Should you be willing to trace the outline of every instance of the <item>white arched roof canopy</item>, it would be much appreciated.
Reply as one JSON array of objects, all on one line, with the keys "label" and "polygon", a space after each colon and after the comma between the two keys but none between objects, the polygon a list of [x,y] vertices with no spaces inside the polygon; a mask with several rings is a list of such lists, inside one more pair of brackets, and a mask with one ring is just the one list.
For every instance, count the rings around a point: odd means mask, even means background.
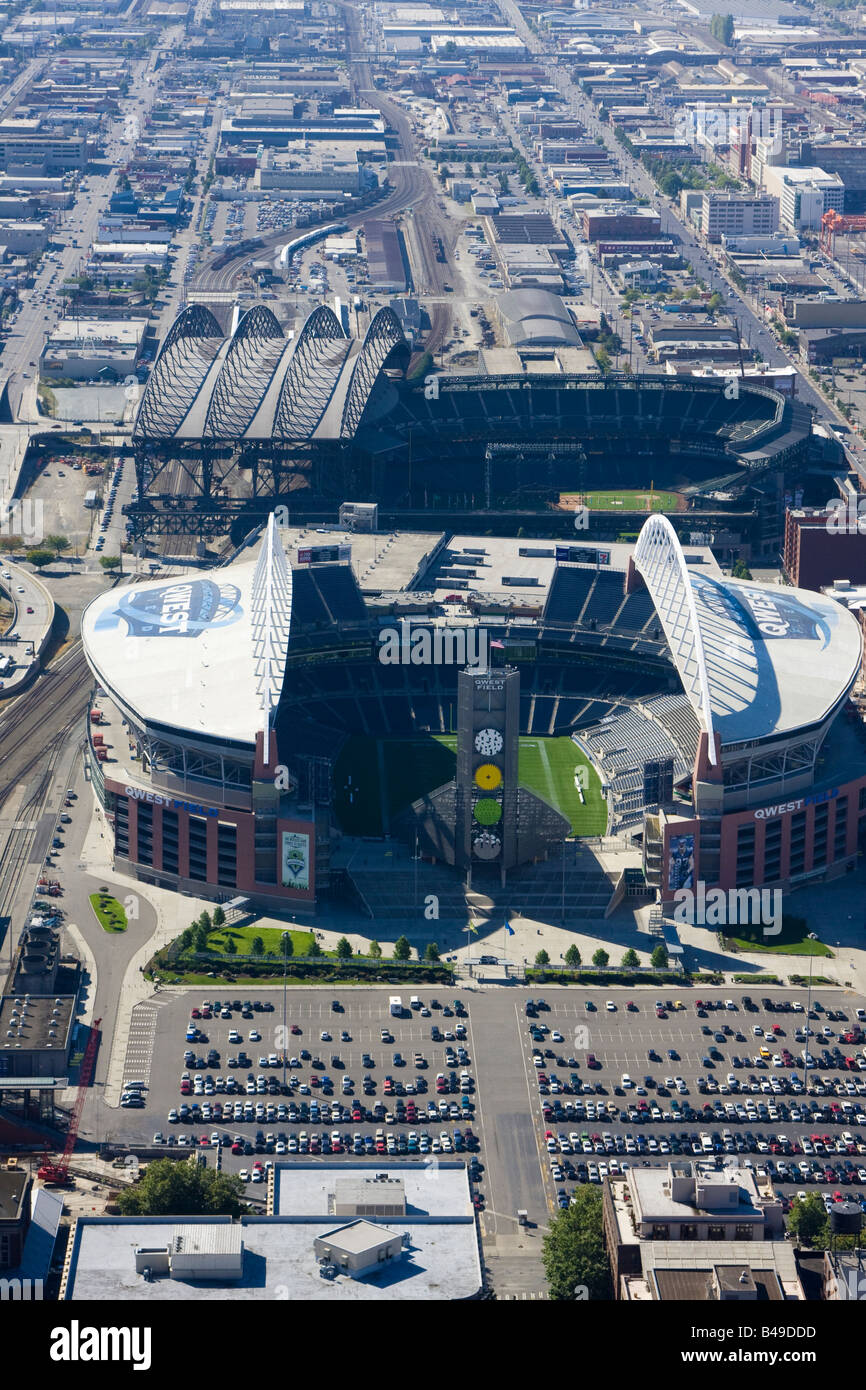
[{"label": "white arched roof canopy", "polygon": [[634,561],[650,592],[684,689],[708,739],[708,753],[711,764],[717,762],[713,724],[710,684],[690,574],[677,534],[668,518],[662,514],[654,514],[643,524],[634,553]]}]

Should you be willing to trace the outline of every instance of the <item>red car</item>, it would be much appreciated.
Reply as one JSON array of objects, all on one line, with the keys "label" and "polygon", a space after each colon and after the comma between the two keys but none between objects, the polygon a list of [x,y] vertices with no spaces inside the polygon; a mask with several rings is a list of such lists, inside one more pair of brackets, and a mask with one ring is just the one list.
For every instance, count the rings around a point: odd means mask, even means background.
[{"label": "red car", "polygon": [[657,1009],[656,1014],[657,1018],[662,1019],[667,1017],[666,1013],[664,1009]]},{"label": "red car", "polygon": [[633,1012],[637,1012],[637,1007],[632,1000],[627,1002],[626,1007],[627,1011]]},{"label": "red car", "polygon": [[243,1154],[243,1145],[239,1144],[233,1144],[231,1149],[232,1155],[239,1155]]},{"label": "red car", "polygon": [[290,1028],[290,1032],[294,1035],[300,1035],[302,1031],[300,1027],[293,1023]]},{"label": "red car", "polygon": [[210,1008],[204,1008],[201,1012],[201,1018],[206,1019],[212,1019],[212,1012]]},{"label": "red car", "polygon": [[27,614],[32,614],[34,613],[34,609],[32,606],[28,606],[26,609]]},{"label": "red car", "polygon": [[202,1015],[200,1010],[197,1008],[192,1008],[190,1016],[193,1019],[201,1019]]},{"label": "red car", "polygon": [[600,1069],[600,1065],[597,1060],[595,1054],[589,1053],[587,1057],[587,1065],[589,1069]]}]

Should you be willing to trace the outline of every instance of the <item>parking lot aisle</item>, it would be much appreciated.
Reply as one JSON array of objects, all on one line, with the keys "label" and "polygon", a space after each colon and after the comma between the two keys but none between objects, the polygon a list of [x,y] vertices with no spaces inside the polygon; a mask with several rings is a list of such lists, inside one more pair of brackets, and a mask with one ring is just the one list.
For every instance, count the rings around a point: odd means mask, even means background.
[{"label": "parking lot aisle", "polygon": [[492,1239],[514,1237],[518,1231],[516,1211],[526,1209],[530,1221],[545,1227],[550,1212],[540,1166],[536,1119],[525,1099],[528,1080],[522,1053],[519,1019],[513,1002],[492,994],[476,996],[469,1007],[469,1037],[477,1087],[477,1114],[484,1141],[485,1189],[488,1211],[484,1229]]}]

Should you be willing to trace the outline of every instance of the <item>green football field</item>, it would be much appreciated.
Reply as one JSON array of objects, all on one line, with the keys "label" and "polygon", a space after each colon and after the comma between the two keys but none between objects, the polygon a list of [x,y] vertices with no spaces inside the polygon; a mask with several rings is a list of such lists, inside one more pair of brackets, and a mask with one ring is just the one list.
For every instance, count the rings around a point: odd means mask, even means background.
[{"label": "green football field", "polygon": [[[456,735],[375,739],[364,735],[348,739],[334,768],[335,812],[345,833],[357,835],[381,835],[393,817],[418,798],[453,778],[456,764]],[[569,737],[521,737],[518,780],[568,817],[574,835],[602,835],[606,829],[607,809],[597,775]],[[582,778],[583,804],[575,784],[576,768],[583,768]]]},{"label": "green football field", "polygon": [[667,490],[640,490],[602,491],[583,493],[561,494],[560,505],[565,504],[570,507],[584,505],[590,510],[657,511],[674,512],[678,511],[678,494]]}]

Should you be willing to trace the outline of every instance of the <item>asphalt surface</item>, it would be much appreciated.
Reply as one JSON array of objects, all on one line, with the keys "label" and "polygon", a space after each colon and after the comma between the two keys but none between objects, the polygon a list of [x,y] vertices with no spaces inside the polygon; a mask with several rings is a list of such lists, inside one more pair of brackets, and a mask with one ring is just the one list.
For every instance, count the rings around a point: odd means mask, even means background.
[{"label": "asphalt surface", "polygon": [[[628,991],[508,989],[460,993],[469,1016],[462,1020],[431,1010],[431,1017],[390,1018],[387,999],[396,988],[408,1005],[406,986],[376,990],[288,989],[285,1024],[300,1027],[301,1034],[283,1034],[282,990],[236,986],[162,991],[137,1009],[130,1032],[124,1076],[145,1085],[145,1109],[111,1109],[94,1098],[85,1111],[83,1138],[149,1147],[154,1133],[240,1136],[253,1144],[258,1130],[288,1139],[302,1132],[405,1136],[411,1129],[434,1136],[470,1125],[480,1142],[481,1175],[475,1190],[484,1198],[478,1222],[486,1261],[495,1285],[532,1298],[543,1286],[538,1238],[558,1208],[557,1191],[574,1191],[576,1179],[552,1178],[546,1134],[604,1134],[658,1145],[675,1134],[730,1130],[746,1147],[728,1160],[757,1168],[772,1157],[756,1151],[759,1136],[782,1133],[801,1148],[804,1137],[829,1133],[834,1141],[849,1129],[866,1148],[866,1124],[831,1119],[703,1116],[701,1107],[716,1102],[759,1106],[845,1103],[866,1108],[866,1073],[833,1071],[834,1079],[851,1079],[864,1094],[835,1096],[699,1093],[698,1079],[712,1076],[722,1088],[730,1071],[744,1084],[750,1075],[767,1084],[792,1078],[792,1070],[754,1063],[733,1069],[731,1054],[754,1058],[765,1041],[752,1032],[778,1023],[784,1032],[767,1045],[771,1053],[786,1046],[798,1060],[803,1047],[792,1035],[806,1014],[766,1012],[759,1005],[765,989],[774,1001],[807,1001],[807,990],[772,990],[755,983],[751,997],[759,1009],[746,1012],[741,989],[664,988],[659,997],[686,1005],[658,1020],[652,991],[634,991],[635,1012],[627,1011]],[[468,1069],[475,1083],[469,1120],[419,1119],[390,1125],[382,1119],[202,1120],[170,1125],[168,1110],[196,1100],[289,1104],[288,1095],[180,1096],[180,1079],[188,1046],[205,1058],[210,1047],[218,1049],[220,1061],[200,1074],[236,1078],[243,1090],[248,1073],[283,1079],[283,1067],[259,1067],[259,1057],[277,1051],[302,1062],[284,1073],[308,1086],[312,1076],[332,1078],[330,1103],[395,1106],[383,1092],[384,1076],[419,1086],[418,1108],[437,1101],[435,1074],[462,1068],[445,1065],[445,1043],[431,1041],[431,1026],[453,1030],[461,1020],[467,1028]],[[532,1055],[536,1046],[553,1049],[542,1070],[567,1082],[572,1073],[602,1094],[560,1093],[561,1103],[615,1106],[614,1116],[544,1120],[538,1078]],[[232,998],[270,1000],[274,1011],[200,1022],[208,1042],[186,1043],[185,1032],[191,1008],[229,993]],[[207,1160],[235,1173],[259,1160],[291,1164],[294,1155],[265,1149],[240,1156],[207,1147]],[[567,1155],[571,1163],[668,1164],[671,1153],[645,1151]],[[850,1022],[865,1001],[841,990],[816,986],[811,997],[826,1009],[842,1009]],[[542,993],[549,1006],[537,1018],[550,1032],[541,1045],[532,1043],[525,1001]],[[624,1122],[619,1114],[643,1098],[666,1118]],[[828,1194],[841,1185],[796,1178],[777,1184],[787,1197],[806,1187]],[[252,1065],[230,1069],[226,1060],[241,1049],[227,1040],[236,1026]],[[715,1009],[698,1018],[697,999],[733,999],[736,1010]],[[421,1000],[452,1004],[448,991],[420,988]],[[665,1078],[682,1076],[688,1094],[666,1093]],[[722,1045],[702,1033],[703,1026],[719,1032],[725,1024],[733,1031]],[[623,1072],[639,1087],[650,1074],[644,1097],[620,1086]],[[671,1119],[671,1100],[698,1112],[691,1118]],[[712,1046],[722,1054],[710,1070],[701,1061]],[[855,1177],[845,1194],[866,1197],[866,1188]],[[303,1047],[324,1064],[319,1070],[299,1057]],[[827,1014],[813,1009],[812,1029],[821,1030]],[[317,1161],[338,1164],[355,1156],[333,1154]],[[363,1075],[374,1078],[375,1094],[363,1094]],[[831,1048],[846,1025],[832,1022]],[[343,1076],[354,1082],[351,1096],[342,1095]],[[527,1211],[528,1229],[518,1227],[517,1211]],[[331,997],[340,997],[344,1012],[331,1012]],[[848,1154],[823,1159],[838,1169]],[[389,1029],[394,1043],[382,1043],[380,1029]],[[426,1068],[413,1064],[416,1050],[426,1058]],[[291,1099],[310,1103],[316,1089]],[[850,1162],[866,1166],[866,1156],[853,1153]],[[407,1060],[404,1067],[392,1062],[396,1050]],[[361,1064],[365,1050],[374,1059],[372,1068]],[[606,996],[616,1003],[615,1013],[605,1010]],[[663,1060],[650,1062],[649,1049],[656,1049]],[[248,1039],[251,1028],[261,1033],[261,1040]],[[840,1043],[846,1055],[861,1049]],[[250,1197],[262,1195],[250,1184]]]}]

